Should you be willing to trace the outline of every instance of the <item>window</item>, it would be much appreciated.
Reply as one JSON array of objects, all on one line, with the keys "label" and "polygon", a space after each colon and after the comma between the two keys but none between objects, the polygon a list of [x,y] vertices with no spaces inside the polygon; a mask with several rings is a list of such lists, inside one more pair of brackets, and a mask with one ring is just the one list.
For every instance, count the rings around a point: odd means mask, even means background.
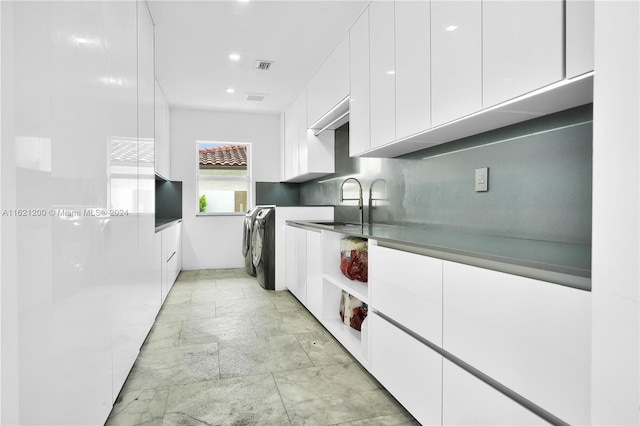
[{"label": "window", "polygon": [[198,191],[198,214],[223,214],[242,213],[246,212],[251,197],[250,190],[251,175],[250,170],[250,152],[251,145],[246,143],[206,142],[198,141],[197,145],[198,155],[198,177],[197,181]]}]

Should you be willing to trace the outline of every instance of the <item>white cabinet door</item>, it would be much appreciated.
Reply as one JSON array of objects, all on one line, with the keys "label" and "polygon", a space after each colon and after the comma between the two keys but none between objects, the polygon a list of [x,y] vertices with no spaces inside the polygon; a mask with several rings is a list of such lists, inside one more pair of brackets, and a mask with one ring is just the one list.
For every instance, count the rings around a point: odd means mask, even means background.
[{"label": "white cabinet door", "polygon": [[306,298],[306,307],[316,318],[320,319],[322,312],[323,283],[322,280],[322,236],[320,232],[306,230],[306,283],[307,287]]},{"label": "white cabinet door", "polygon": [[170,134],[169,125],[170,115],[168,103],[157,80],[155,80],[155,128],[154,132],[155,152],[155,172],[165,178],[170,180]]},{"label": "white cabinet door", "polygon": [[334,131],[327,131],[316,137],[311,130],[307,129],[306,123],[307,99],[307,92],[306,87],[296,98],[286,111],[284,118],[285,122],[284,159],[285,163],[284,176],[286,181],[295,182],[300,182],[328,174],[333,173],[334,169]]},{"label": "white cabinet door", "polygon": [[431,111],[430,40],[430,0],[409,1],[401,0],[395,2],[395,41],[396,117],[396,139],[400,139],[414,134],[429,128],[431,123]]},{"label": "white cabinet door", "polygon": [[441,424],[442,384],[442,356],[401,330],[375,314],[371,312],[368,317],[371,343],[371,373],[420,423],[426,425]]},{"label": "white cabinet door", "polygon": [[315,122],[327,113],[341,101],[349,95],[349,35],[347,34],[335,48],[313,77],[307,86],[307,113],[306,122],[308,129]]},{"label": "white cabinet door", "polygon": [[590,424],[591,312],[591,298],[589,292],[495,271],[445,261],[443,272],[443,335],[444,349],[570,424]]},{"label": "white cabinet door", "polygon": [[369,284],[371,299],[371,309],[381,313],[437,345],[442,345],[442,274],[443,260],[373,245],[369,249]]},{"label": "white cabinet door", "polygon": [[287,180],[298,174],[298,133],[297,122],[295,116],[294,103],[284,112],[284,180]]},{"label": "white cabinet door", "polygon": [[566,0],[566,77],[571,78],[593,70],[594,68],[594,0]]},{"label": "white cabinet door", "polygon": [[296,286],[297,286],[296,295],[299,300],[303,305],[307,306],[307,231],[300,228],[295,228],[295,233],[294,231],[297,256],[297,263]]},{"label": "white cabinet door", "polygon": [[482,108],[482,4],[480,0],[456,1],[431,0],[431,94],[432,126],[437,126],[477,111]]},{"label": "white cabinet door", "polygon": [[391,142],[395,139],[395,56],[394,33],[394,2],[385,0],[374,0],[369,7],[370,17],[370,110],[371,145],[372,148]]},{"label": "white cabinet door", "polygon": [[285,274],[285,283],[286,287],[293,295],[297,297],[297,273],[298,267],[296,237],[296,228],[292,226],[286,226],[286,259],[284,272]]},{"label": "white cabinet door", "polygon": [[350,29],[350,95],[349,140],[349,156],[356,156],[370,149],[370,115],[369,70],[370,66],[369,57],[369,9],[366,9]]},{"label": "white cabinet door", "polygon": [[539,425],[548,423],[514,401],[448,360],[444,358],[443,365],[442,425]]},{"label": "white cabinet door", "polygon": [[564,0],[539,0],[511,1],[482,1],[483,85],[483,107],[486,108],[519,96],[557,81],[564,79]]}]

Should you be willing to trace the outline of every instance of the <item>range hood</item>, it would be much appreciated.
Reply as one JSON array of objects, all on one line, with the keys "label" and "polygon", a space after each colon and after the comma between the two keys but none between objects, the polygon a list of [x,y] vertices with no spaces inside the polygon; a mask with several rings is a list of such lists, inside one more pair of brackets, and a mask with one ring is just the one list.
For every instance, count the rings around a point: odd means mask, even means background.
[{"label": "range hood", "polygon": [[349,121],[349,104],[350,96],[347,96],[328,112],[308,128],[314,131],[314,135],[317,136],[326,130],[335,130],[344,124]]}]

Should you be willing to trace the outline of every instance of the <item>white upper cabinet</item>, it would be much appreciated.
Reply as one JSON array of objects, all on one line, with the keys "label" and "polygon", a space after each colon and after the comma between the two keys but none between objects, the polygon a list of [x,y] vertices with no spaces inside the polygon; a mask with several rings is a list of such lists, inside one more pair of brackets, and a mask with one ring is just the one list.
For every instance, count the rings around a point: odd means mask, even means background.
[{"label": "white upper cabinet", "polygon": [[431,74],[432,82],[431,91],[432,127],[451,121],[480,110],[482,106],[482,6],[481,0],[461,1],[452,1],[432,0],[431,5]]},{"label": "white upper cabinet", "polygon": [[430,41],[430,1],[421,0],[417,1],[405,1],[395,1],[395,48],[396,108],[396,140],[422,131],[430,127],[431,120]]},{"label": "white upper cabinet", "polygon": [[564,0],[528,1],[510,1],[486,0],[482,2],[483,107],[486,108],[522,95],[560,80],[564,78]]},{"label": "white upper cabinet", "polygon": [[572,78],[590,71],[594,69],[594,0],[566,0],[566,78]]},{"label": "white upper cabinet", "polygon": [[347,34],[336,47],[319,69],[307,86],[307,127],[311,128],[317,122],[326,115],[343,100],[349,96],[350,87],[349,80],[349,35]]},{"label": "white upper cabinet", "polygon": [[369,95],[369,10],[368,8],[364,12],[350,29],[350,99],[349,156],[355,156],[370,149],[370,118]]},{"label": "white upper cabinet", "polygon": [[316,137],[312,130],[307,129],[307,92],[305,88],[292,103],[285,112],[284,117],[284,180],[291,182],[300,182],[328,174],[333,173],[334,169],[334,131],[326,131]]},{"label": "white upper cabinet", "polygon": [[370,19],[370,125],[371,147],[375,148],[395,140],[395,55],[394,32],[394,2],[383,0],[374,0],[369,7]]}]

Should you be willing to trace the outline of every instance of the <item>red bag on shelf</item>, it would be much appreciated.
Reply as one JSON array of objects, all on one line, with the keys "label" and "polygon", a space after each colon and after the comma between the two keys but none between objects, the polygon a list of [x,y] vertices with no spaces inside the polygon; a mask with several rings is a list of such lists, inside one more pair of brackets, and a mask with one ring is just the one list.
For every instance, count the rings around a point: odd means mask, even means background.
[{"label": "red bag on shelf", "polygon": [[368,261],[367,240],[354,237],[349,237],[341,239],[341,255],[340,268],[343,274],[349,279],[364,282],[368,282]]}]

